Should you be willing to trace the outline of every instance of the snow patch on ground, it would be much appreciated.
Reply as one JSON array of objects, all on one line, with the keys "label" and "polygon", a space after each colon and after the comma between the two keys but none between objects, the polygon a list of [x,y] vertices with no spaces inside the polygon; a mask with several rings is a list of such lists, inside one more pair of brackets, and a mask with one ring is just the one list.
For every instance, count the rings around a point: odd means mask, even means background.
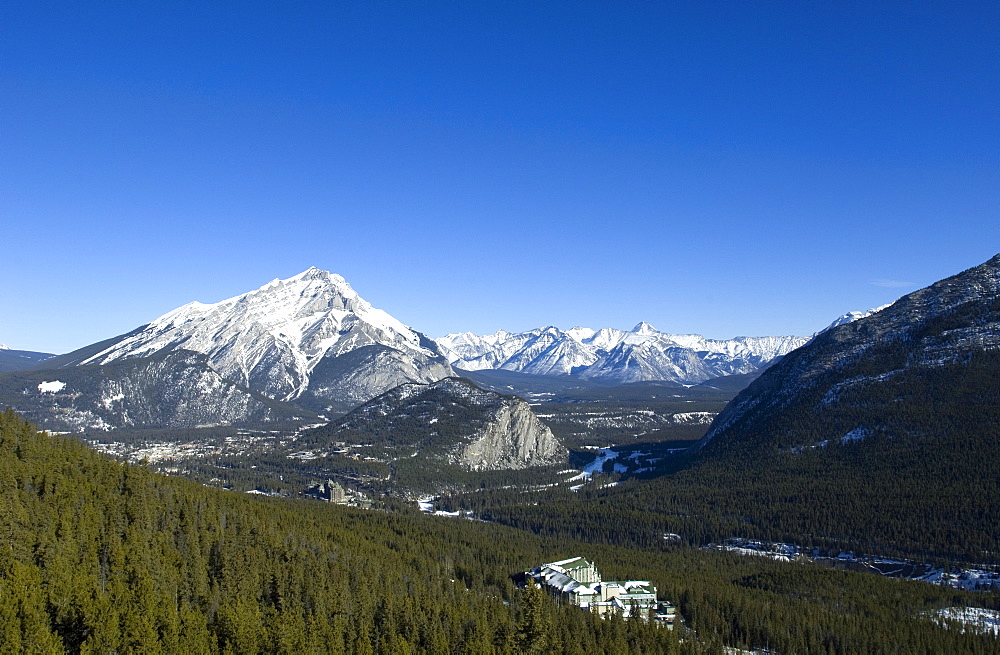
[{"label": "snow patch on ground", "polygon": [[583,470],[585,474],[592,475],[596,472],[600,472],[607,461],[616,459],[618,457],[619,453],[612,449],[608,448],[602,448],[599,455],[591,463],[586,465]]},{"label": "snow patch on ground", "polygon": [[871,435],[871,431],[864,427],[858,427],[845,434],[842,438],[842,442],[844,444],[855,441],[863,440]]},{"label": "snow patch on ground", "polygon": [[437,497],[426,497],[417,500],[417,505],[421,512],[435,516],[472,518],[474,512],[468,511],[463,512],[461,511],[449,512],[441,510],[435,510],[433,504]]},{"label": "snow patch on ground", "polygon": [[66,383],[57,380],[51,382],[43,381],[38,386],[39,393],[58,393],[66,387]]},{"label": "snow patch on ground", "polygon": [[957,622],[964,626],[963,631],[967,628],[974,632],[983,633],[991,633],[996,636],[1000,636],[1000,611],[981,608],[950,607],[937,611],[935,622],[945,627],[950,627],[949,622]]}]

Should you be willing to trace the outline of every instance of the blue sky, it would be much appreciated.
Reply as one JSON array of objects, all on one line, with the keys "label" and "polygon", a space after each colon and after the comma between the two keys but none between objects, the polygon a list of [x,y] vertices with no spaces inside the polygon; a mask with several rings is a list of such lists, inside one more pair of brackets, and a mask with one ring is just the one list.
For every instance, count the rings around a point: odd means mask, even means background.
[{"label": "blue sky", "polygon": [[990,258],[1000,250],[1000,6],[997,2],[754,2],[602,3],[56,2],[11,0],[0,4],[0,228],[2,232],[0,341],[18,349],[63,352],[130,330],[188,301],[215,302],[315,266],[342,274],[371,303],[433,337],[452,331],[522,330],[544,325],[629,328],[642,319],[665,331],[702,333],[710,337],[811,333],[846,311],[876,306]]}]

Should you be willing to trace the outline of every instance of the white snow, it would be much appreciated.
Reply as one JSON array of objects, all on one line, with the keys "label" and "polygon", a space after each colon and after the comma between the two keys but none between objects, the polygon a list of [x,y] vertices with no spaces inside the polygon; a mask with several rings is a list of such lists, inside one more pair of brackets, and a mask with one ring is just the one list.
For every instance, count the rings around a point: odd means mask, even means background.
[{"label": "white snow", "polygon": [[679,424],[710,424],[718,414],[715,412],[682,412],[676,413],[671,416],[672,421]]},{"label": "white snow", "polygon": [[577,326],[566,331],[568,335],[578,341],[583,342],[584,340],[592,338],[598,332],[590,328],[582,327]]},{"label": "white snow", "polygon": [[583,472],[589,475],[593,475],[593,473],[601,471],[605,462],[617,458],[619,453],[609,448],[600,449],[600,455],[597,456],[594,461],[584,467]]},{"label": "white snow", "polygon": [[937,611],[938,623],[947,626],[947,621],[956,621],[965,626],[969,627],[974,632],[990,633],[1000,637],[1000,611],[981,608],[950,607]]},{"label": "white snow", "polygon": [[66,383],[57,380],[51,382],[43,381],[38,386],[39,393],[57,393],[66,387]]},{"label": "white snow", "polygon": [[683,383],[698,383],[717,376],[753,372],[771,360],[804,344],[807,337],[739,337],[720,341],[693,334],[677,335],[660,332],[647,323],[641,322],[630,331],[608,328],[596,329],[575,327],[565,331],[552,326],[514,334],[503,331],[481,337],[471,333],[449,334],[437,340],[453,364],[464,370],[502,369],[533,374],[562,375],[579,375],[584,378],[613,380],[622,383],[650,380],[668,380]]},{"label": "white snow", "polygon": [[212,304],[192,302],[155,319],[140,332],[113,345],[83,362],[103,364],[118,359],[144,356],[179,347],[205,354],[213,368],[223,375],[276,398],[293,399],[307,389],[312,371],[326,356],[337,356],[368,345],[385,345],[412,358],[417,365],[437,354],[420,344],[420,335],[391,316],[362,299],[341,276],[314,268],[310,269],[287,280],[276,279],[256,290]]},{"label": "white snow", "polygon": [[877,313],[891,306],[892,302],[866,311],[851,311],[842,315],[837,318],[826,327],[818,332],[817,335],[839,326],[857,321]]}]

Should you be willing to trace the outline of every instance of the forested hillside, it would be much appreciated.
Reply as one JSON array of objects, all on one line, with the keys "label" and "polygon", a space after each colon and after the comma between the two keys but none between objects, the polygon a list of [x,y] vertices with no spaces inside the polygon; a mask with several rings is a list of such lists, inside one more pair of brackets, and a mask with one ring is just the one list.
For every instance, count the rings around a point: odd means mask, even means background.
[{"label": "forested hillside", "polygon": [[467,536],[458,524],[421,517],[355,511],[318,503],[273,501],[222,492],[105,459],[72,441],[40,434],[9,411],[0,416],[0,473],[3,493],[0,556],[0,649],[4,652],[168,652],[179,653],[438,652],[520,652],[541,646],[567,652],[670,651],[670,632],[642,624],[600,621],[576,609],[558,606],[538,596],[515,592],[508,576],[545,556],[542,550],[518,542],[517,532],[471,530]]},{"label": "forested hillside", "polygon": [[[726,554],[677,549],[644,551],[553,539],[485,523],[423,516],[410,512],[361,511],[317,502],[265,499],[216,490],[105,459],[73,441],[41,434],[10,411],[0,415],[0,540],[0,652],[73,652],[214,653],[218,652],[499,653],[541,652],[604,653],[716,652],[721,643],[746,646],[768,644],[782,652],[989,652],[997,646],[995,638],[941,628],[930,613],[955,604],[998,605],[994,597]],[[660,588],[660,596],[677,601],[686,625],[675,632],[637,622],[603,620],[532,591],[516,591],[509,577],[532,565],[580,552],[592,558],[609,578],[649,578]]]},{"label": "forested hillside", "polygon": [[[775,448],[746,442],[722,456],[707,456],[659,478],[626,481],[610,489],[534,497],[479,493],[449,500],[448,509],[474,509],[484,518],[551,535],[576,535],[610,544],[654,546],[665,532],[677,533],[688,543],[699,545],[738,536],[789,542],[803,546],[920,560],[1000,564],[1000,485],[996,484],[1000,463],[1000,408],[994,400],[1000,396],[1000,352],[977,354],[968,364],[942,367],[930,372],[907,371],[869,391],[865,398],[844,397],[846,401],[816,413],[810,403],[800,403],[759,427],[764,435],[797,434],[806,446],[798,447],[786,442]],[[818,446],[818,439],[851,431],[841,426],[874,425],[863,438],[833,440]],[[877,424],[869,422],[873,405],[882,407]]]}]

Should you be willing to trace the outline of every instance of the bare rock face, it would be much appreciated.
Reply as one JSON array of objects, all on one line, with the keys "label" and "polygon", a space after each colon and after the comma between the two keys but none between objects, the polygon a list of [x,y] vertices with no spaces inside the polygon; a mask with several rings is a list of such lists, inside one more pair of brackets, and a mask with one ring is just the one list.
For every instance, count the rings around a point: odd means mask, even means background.
[{"label": "bare rock face", "polygon": [[567,452],[551,431],[534,413],[526,402],[517,397],[506,397],[472,441],[462,448],[457,458],[457,462],[473,470],[511,470],[556,463],[565,460]]}]

